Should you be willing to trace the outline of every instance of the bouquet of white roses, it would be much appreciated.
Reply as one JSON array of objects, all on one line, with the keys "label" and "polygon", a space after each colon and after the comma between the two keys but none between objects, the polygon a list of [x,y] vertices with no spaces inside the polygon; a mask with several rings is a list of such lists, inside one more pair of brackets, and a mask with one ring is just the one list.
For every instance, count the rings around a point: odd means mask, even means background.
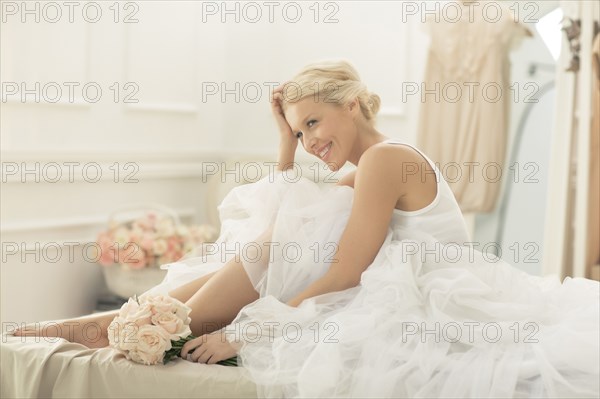
[{"label": "bouquet of white roses", "polygon": [[[108,328],[109,346],[125,354],[126,358],[135,362],[148,365],[153,365],[159,363],[165,364],[173,358],[179,356],[183,345],[188,341],[195,338],[191,333],[189,325],[191,321],[189,315],[191,310],[188,306],[176,299],[167,295],[139,297],[135,296],[122,306],[118,315],[113,320]],[[218,364],[237,366],[237,356],[216,363]]]}]

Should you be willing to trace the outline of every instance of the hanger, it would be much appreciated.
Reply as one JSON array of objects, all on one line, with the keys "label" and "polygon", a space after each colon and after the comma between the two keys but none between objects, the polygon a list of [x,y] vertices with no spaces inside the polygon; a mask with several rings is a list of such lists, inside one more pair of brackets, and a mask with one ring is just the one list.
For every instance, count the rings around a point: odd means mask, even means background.
[{"label": "hanger", "polygon": [[532,37],[534,36],[530,29],[524,24],[515,20],[514,19],[514,23],[518,25],[525,30],[525,33],[527,37]]},{"label": "hanger", "polygon": [[[520,22],[513,18],[513,22],[523,28],[527,37],[532,37],[534,36],[530,29],[524,24]],[[465,5],[467,5],[478,1],[480,0],[461,0],[461,3]]]}]

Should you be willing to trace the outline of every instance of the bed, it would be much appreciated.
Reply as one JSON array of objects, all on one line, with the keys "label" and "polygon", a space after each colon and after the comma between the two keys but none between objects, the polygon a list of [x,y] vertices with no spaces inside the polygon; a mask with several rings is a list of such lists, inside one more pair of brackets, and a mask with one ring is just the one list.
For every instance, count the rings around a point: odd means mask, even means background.
[{"label": "bed", "polygon": [[0,398],[23,398],[48,397],[71,398],[105,398],[109,397],[178,398],[190,397],[203,398],[257,398],[256,386],[243,367],[236,367],[195,363],[180,359],[170,362],[166,365],[146,366],[128,360],[118,352],[109,348],[93,349],[60,338],[18,337],[3,332],[2,337],[0,356],[1,363]]}]

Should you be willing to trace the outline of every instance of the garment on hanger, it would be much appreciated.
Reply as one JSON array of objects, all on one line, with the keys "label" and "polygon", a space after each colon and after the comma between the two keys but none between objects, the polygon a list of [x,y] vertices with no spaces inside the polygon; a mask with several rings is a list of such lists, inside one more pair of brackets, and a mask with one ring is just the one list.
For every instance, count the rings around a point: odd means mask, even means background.
[{"label": "garment on hanger", "polygon": [[600,264],[600,32],[595,38],[592,51],[593,73],[592,79],[593,83],[592,115],[593,117],[590,138],[590,165],[589,188],[588,205],[589,209],[588,226],[588,243],[587,260],[586,264],[589,269],[588,274],[593,278],[598,272],[598,270],[593,270],[594,266]]},{"label": "garment on hanger", "polygon": [[476,8],[459,1],[457,5],[465,10],[459,20],[430,16],[425,26],[431,40],[423,87],[417,143],[419,147],[440,165],[440,169],[450,185],[463,212],[491,212],[495,208],[500,191],[506,156],[510,104],[514,94],[510,87],[510,65],[509,54],[529,32],[525,26],[515,21],[510,9],[503,5],[494,4],[502,9],[497,21],[491,20],[487,13],[482,12],[485,2],[480,2]]}]

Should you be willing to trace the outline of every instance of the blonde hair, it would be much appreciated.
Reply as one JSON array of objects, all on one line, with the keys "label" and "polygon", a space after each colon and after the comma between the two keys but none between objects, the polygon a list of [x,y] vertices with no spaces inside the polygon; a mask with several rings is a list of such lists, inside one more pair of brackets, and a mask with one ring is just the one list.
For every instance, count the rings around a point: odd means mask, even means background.
[{"label": "blonde hair", "polygon": [[373,125],[375,121],[375,117],[380,108],[381,100],[378,95],[367,90],[366,86],[361,81],[359,75],[355,68],[347,60],[324,60],[307,65],[290,80],[284,87],[282,107],[285,110],[289,104],[314,95],[315,101],[321,101],[342,106],[357,97],[363,115],[367,121]]}]

